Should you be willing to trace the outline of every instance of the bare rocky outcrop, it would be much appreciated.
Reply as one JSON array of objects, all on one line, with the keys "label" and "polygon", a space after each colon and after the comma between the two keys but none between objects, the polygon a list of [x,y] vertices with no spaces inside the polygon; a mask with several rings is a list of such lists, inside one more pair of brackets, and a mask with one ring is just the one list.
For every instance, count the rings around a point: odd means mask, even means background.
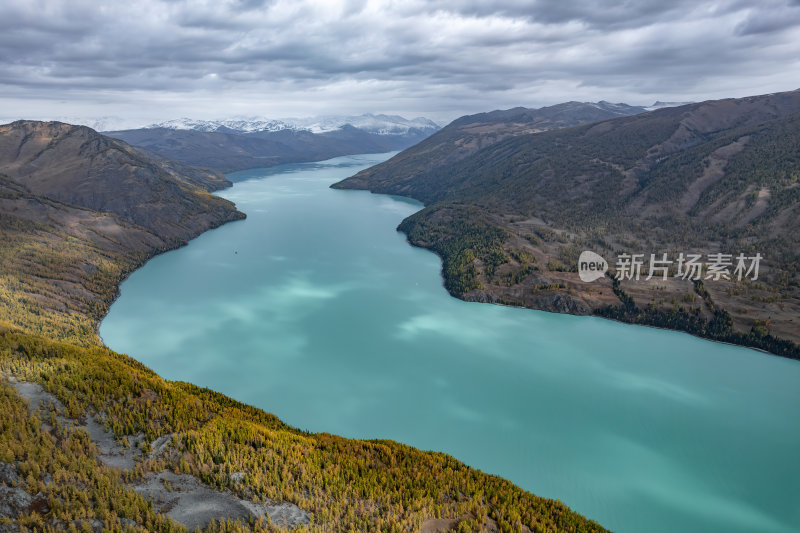
[{"label": "bare rocky outcrop", "polygon": [[[14,519],[24,513],[35,511],[42,513],[48,511],[47,499],[43,494],[39,493],[32,495],[19,486],[21,480],[15,464],[0,461],[0,519],[5,518]],[[13,530],[10,527],[6,530]],[[4,530],[0,526],[0,531]]]},{"label": "bare rocky outcrop", "polygon": [[0,483],[1,483],[7,486],[15,486],[19,481],[19,477],[17,469],[14,464],[0,461]]},{"label": "bare rocky outcrop", "polygon": [[307,512],[290,503],[258,503],[245,500],[228,491],[219,491],[206,486],[193,476],[185,474],[177,474],[165,471],[146,475],[143,482],[135,484],[133,489],[152,501],[156,509],[192,529],[196,527],[204,528],[213,520],[220,520],[221,518],[246,520],[251,516],[256,519],[269,517],[272,523],[285,527],[295,527],[309,522],[310,517]]},{"label": "bare rocky outcrop", "polygon": [[[191,529],[198,527],[204,528],[212,521],[229,520],[269,519],[272,523],[283,527],[292,528],[309,523],[310,517],[308,512],[289,502],[256,502],[243,499],[230,491],[211,488],[192,475],[163,471],[148,473],[141,479],[130,482],[131,488],[152,502],[156,510]],[[101,421],[103,415],[89,414],[84,422],[66,417],[63,404],[53,395],[44,390],[39,384],[19,381],[12,376],[6,378],[26,402],[31,413],[44,409],[53,409],[60,423],[70,428],[86,430],[99,451],[98,458],[107,467],[132,470],[139,461],[163,455],[172,443],[173,434],[159,437],[149,444],[150,452],[146,457],[135,445],[123,447]],[[47,511],[47,499],[43,494],[32,495],[15,486],[20,480],[14,464],[0,462],[0,517],[16,518],[22,513],[36,510],[41,514]],[[235,485],[240,486],[246,476],[242,471],[231,476]],[[139,435],[130,440],[138,443],[145,435]],[[43,423],[45,430],[54,429]]]},{"label": "bare rocky outcrop", "polygon": [[32,496],[20,488],[0,486],[0,518],[5,517],[13,519],[18,517],[24,513],[29,513],[33,511],[43,514],[49,510],[47,503],[47,498],[41,493]]}]

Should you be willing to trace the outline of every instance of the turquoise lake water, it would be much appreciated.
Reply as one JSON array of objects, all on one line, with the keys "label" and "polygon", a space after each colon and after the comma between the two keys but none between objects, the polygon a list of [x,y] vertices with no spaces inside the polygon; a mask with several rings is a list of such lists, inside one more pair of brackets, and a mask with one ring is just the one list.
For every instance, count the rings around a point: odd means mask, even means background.
[{"label": "turquoise lake water", "polygon": [[506,478],[539,495],[558,499],[617,532],[800,532],[800,363],[755,351],[706,341],[679,333],[627,325],[605,320],[465,302],[450,297],[441,284],[439,259],[432,253],[409,246],[395,226],[422,206],[412,201],[360,191],[333,191],[329,185],[389,157],[384,154],[343,157],[321,162],[239,172],[230,176],[237,184],[219,195],[234,201],[249,217],[202,235],[185,247],[154,258],[122,284],[120,296],[99,330],[109,347],[134,357],[168,379],[190,381],[267,410],[297,428],[358,438],[390,438],[425,449],[444,451],[477,468]]}]

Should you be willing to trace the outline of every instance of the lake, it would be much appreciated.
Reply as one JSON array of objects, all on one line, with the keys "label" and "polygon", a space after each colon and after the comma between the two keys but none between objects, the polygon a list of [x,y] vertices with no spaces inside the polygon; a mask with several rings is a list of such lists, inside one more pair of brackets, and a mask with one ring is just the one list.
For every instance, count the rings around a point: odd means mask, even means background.
[{"label": "lake", "polygon": [[204,234],[185,247],[154,258],[128,278],[99,331],[109,347],[138,359],[166,378],[206,386],[273,413],[294,427],[356,438],[389,438],[424,449],[443,451],[483,471],[499,475],[540,496],[558,498],[577,511],[618,532],[795,532],[800,530],[800,363],[748,349],[710,342],[680,333],[628,325],[591,317],[579,317],[459,301],[449,296],[442,285],[438,256],[410,246],[396,228],[400,221],[422,207],[415,201],[357,191],[331,190],[329,185],[388,158],[389,154],[342,157],[319,163],[298,164],[233,173],[234,187],[219,194],[235,202],[249,217]]}]

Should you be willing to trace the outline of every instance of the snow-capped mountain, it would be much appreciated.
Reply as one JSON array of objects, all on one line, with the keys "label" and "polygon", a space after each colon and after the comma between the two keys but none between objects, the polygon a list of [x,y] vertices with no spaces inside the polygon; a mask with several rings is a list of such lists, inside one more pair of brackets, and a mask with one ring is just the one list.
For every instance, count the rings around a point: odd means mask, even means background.
[{"label": "snow-capped mountain", "polygon": [[650,106],[644,106],[645,110],[651,111],[667,107],[676,107],[690,104],[695,102],[667,102],[657,101]]},{"label": "snow-capped mountain", "polygon": [[315,133],[323,133],[337,130],[348,124],[356,128],[372,133],[386,135],[398,135],[407,134],[411,129],[436,131],[440,128],[436,123],[421,116],[410,120],[398,115],[369,114],[354,116],[329,116],[300,119],[283,119],[283,121],[292,124],[295,128],[306,129]]},{"label": "snow-capped mountain", "polygon": [[162,128],[176,130],[190,130],[206,132],[228,131],[232,132],[245,133],[264,131],[280,131],[286,129],[298,129],[289,124],[279,120],[251,119],[200,120],[185,118],[180,118],[150,125],[145,127],[150,129],[155,128]]},{"label": "snow-capped mountain", "polygon": [[409,120],[397,115],[382,115],[364,114],[355,116],[332,116],[301,118],[291,118],[274,120],[254,117],[217,120],[198,120],[186,118],[171,120],[147,126],[147,128],[163,128],[177,130],[190,130],[206,132],[251,133],[256,132],[290,130],[324,133],[336,131],[348,125],[367,132],[382,135],[404,135],[413,129],[432,133],[440,128],[437,124],[425,118],[420,117]]},{"label": "snow-capped mountain", "polygon": [[602,100],[598,102],[586,102],[583,104],[620,116],[629,116],[632,112],[633,106],[623,103],[614,103]]}]

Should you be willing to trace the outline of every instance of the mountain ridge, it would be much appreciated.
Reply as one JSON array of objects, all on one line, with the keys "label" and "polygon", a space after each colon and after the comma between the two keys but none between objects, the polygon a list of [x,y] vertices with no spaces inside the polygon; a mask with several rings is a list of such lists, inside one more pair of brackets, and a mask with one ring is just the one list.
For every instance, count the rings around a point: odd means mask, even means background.
[{"label": "mountain ridge", "polygon": [[[470,115],[458,118],[414,147],[392,158],[391,168],[411,179],[441,165],[447,165],[467,157],[479,150],[512,136],[535,133],[623,116],[645,113],[645,108],[623,104],[610,104],[606,102],[578,102],[574,101],[535,109],[520,107]],[[350,179],[334,186],[344,188],[366,188],[369,181],[379,181],[382,170],[389,167],[389,161],[361,172]]]},{"label": "mountain ridge", "polygon": [[423,117],[408,119],[398,115],[391,115],[366,113],[361,115],[326,115],[317,117],[299,118],[271,119],[256,117],[213,120],[199,120],[187,118],[175,119],[149,125],[145,129],[154,129],[158,128],[201,131],[205,132],[250,133],[269,131],[295,130],[306,131],[313,133],[324,133],[338,130],[347,125],[372,133],[383,135],[398,135],[407,134],[411,129],[436,131],[440,128],[435,122]]},{"label": "mountain ridge", "polygon": [[436,124],[427,120],[418,127],[404,118],[405,125],[395,124],[395,129],[388,128],[381,117],[391,118],[386,116],[361,115],[369,119],[378,119],[371,123],[372,131],[362,122],[363,129],[346,122],[310,123],[299,128],[276,120],[267,125],[257,121],[249,123],[198,121],[138,129],[106,132],[110,136],[120,139],[157,158],[167,159],[226,172],[290,163],[323,160],[343,155],[362,153],[383,153],[402,149],[419,142],[438,129]]},{"label": "mountain ridge", "polygon": [[[206,193],[230,186],[231,182],[219,173],[172,162],[155,160],[133,149],[121,141],[104,136],[87,127],[54,122],[17,121],[0,127],[0,169],[6,177],[22,185],[33,194],[102,212],[110,212],[165,237],[183,239],[192,237],[194,232],[186,230],[186,216],[204,218],[209,210],[221,213],[233,204]],[[170,208],[154,214],[165,203]]]}]

